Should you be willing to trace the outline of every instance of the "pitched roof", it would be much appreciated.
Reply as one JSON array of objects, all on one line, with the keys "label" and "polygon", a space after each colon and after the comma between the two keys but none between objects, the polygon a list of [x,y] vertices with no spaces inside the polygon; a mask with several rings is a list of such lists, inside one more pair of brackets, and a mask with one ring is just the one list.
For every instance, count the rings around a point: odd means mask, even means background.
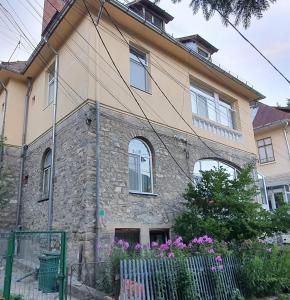
[{"label": "pitched roof", "polygon": [[1,62],[0,65],[0,70],[2,69],[16,73],[22,73],[26,65],[26,61],[15,61],[13,62]]},{"label": "pitched roof", "polygon": [[290,120],[290,110],[288,111],[284,108],[274,107],[261,103],[259,103],[257,112],[253,121],[253,125],[254,129],[260,128],[266,126],[268,126],[274,123],[285,120]]}]

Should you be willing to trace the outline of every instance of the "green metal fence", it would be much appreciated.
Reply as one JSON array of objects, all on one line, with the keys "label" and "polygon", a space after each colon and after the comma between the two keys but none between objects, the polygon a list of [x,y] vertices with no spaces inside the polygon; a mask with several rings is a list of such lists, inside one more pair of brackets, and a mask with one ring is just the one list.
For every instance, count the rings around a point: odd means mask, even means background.
[{"label": "green metal fence", "polygon": [[15,232],[0,234],[0,292],[5,300],[40,300],[65,299],[66,277],[66,236],[65,232],[42,232],[19,231]]},{"label": "green metal fence", "polygon": [[228,300],[240,294],[240,289],[237,278],[239,265],[238,259],[234,257],[225,257],[222,268],[218,269],[212,268],[217,265],[213,257],[209,257],[199,256],[179,259],[166,258],[162,259],[132,260],[122,260],[120,266],[120,300],[127,300],[191,300],[195,299],[210,300]]}]

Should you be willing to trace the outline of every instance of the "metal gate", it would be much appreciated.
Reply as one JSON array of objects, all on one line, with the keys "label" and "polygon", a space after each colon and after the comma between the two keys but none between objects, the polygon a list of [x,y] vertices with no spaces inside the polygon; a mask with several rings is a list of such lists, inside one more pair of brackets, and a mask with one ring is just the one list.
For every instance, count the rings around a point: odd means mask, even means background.
[{"label": "metal gate", "polygon": [[52,232],[18,231],[9,233],[0,234],[0,300],[2,295],[5,300],[48,300],[57,299],[61,300],[65,299],[66,289],[66,232]]}]

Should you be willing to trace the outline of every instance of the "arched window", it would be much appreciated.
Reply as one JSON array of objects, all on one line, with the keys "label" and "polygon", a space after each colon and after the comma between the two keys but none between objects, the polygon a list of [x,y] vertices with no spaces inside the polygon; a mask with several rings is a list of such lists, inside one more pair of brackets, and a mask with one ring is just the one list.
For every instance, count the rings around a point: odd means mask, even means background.
[{"label": "arched window", "polygon": [[139,139],[135,138],[136,139],[131,140],[129,144],[129,191],[133,192],[148,193],[153,193],[152,166],[152,158],[150,149],[148,145],[143,141]]},{"label": "arched window", "polygon": [[219,168],[221,167],[225,169],[229,174],[231,179],[233,179],[237,176],[238,172],[238,170],[234,167],[221,161],[216,160],[212,159],[203,159],[196,162],[194,168],[194,177],[198,177],[197,178],[201,176],[201,172],[199,171],[209,171],[215,168]]},{"label": "arched window", "polygon": [[44,199],[48,199],[49,195],[50,187],[50,182],[51,164],[51,150],[49,149],[44,153],[43,160],[42,179],[42,198]]}]

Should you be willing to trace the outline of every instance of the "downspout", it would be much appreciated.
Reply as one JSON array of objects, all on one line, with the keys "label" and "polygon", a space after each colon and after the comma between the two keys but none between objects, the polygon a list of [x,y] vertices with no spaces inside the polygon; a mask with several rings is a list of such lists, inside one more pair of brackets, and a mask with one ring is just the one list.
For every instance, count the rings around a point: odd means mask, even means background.
[{"label": "downspout", "polygon": [[26,142],[27,131],[28,117],[29,101],[31,93],[32,87],[32,78],[28,77],[28,85],[27,92],[25,98],[24,116],[23,125],[22,139],[21,158],[20,171],[18,188],[17,199],[17,207],[16,224],[16,228],[19,229],[21,228],[21,217],[22,197],[23,178],[24,172],[24,165],[27,147]]},{"label": "downspout", "polygon": [[54,71],[55,83],[54,95],[53,106],[53,110],[52,131],[52,142],[51,157],[51,161],[50,184],[49,194],[48,205],[48,231],[52,231],[53,217],[53,197],[54,183],[55,163],[56,141],[56,128],[57,106],[58,87],[59,73],[59,55],[57,51],[51,46],[45,38],[43,38],[46,43],[55,55],[55,73]]},{"label": "downspout", "polygon": [[285,125],[283,129],[284,136],[287,148],[289,159],[290,157],[290,150],[288,137],[287,132],[288,134],[287,129],[287,128],[289,124],[288,120],[287,122],[286,120]]},{"label": "downspout", "polygon": [[3,119],[2,125],[1,138],[1,145],[0,162],[0,171],[2,168],[2,166],[4,154],[4,141],[5,135],[4,137],[5,132],[6,114],[7,110],[8,96],[8,91],[5,85],[1,79],[0,82],[0,83],[5,92],[4,106]]},{"label": "downspout", "polygon": [[96,210],[95,214],[96,220],[96,239],[95,248],[96,246],[95,255],[95,261],[97,261],[99,257],[99,242],[100,216],[100,165],[100,105],[99,101],[96,101]]}]

